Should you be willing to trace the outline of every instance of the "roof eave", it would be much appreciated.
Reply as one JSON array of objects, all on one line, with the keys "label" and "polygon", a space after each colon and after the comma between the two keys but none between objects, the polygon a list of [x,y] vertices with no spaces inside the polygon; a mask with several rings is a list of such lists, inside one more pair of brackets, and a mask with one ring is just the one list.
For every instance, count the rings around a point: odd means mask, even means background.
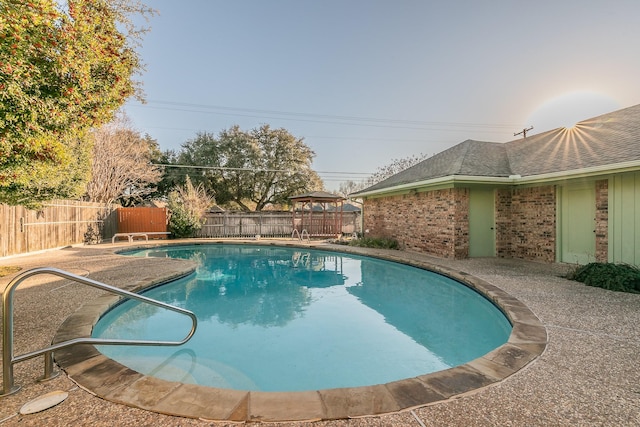
[{"label": "roof eave", "polygon": [[640,159],[631,161],[577,169],[573,170],[526,176],[522,177],[517,180],[517,184],[531,184],[562,180],[567,179],[586,178],[612,174],[615,174],[640,170]]},{"label": "roof eave", "polygon": [[426,180],[407,183],[376,190],[360,192],[352,194],[353,197],[366,197],[375,195],[377,196],[389,193],[395,193],[410,190],[416,188],[421,188],[448,185],[471,183],[476,184],[509,184],[514,182],[518,178],[512,177],[473,176],[465,175],[451,175],[442,177]]},{"label": "roof eave", "polygon": [[640,160],[633,160],[633,161],[604,165],[573,170],[526,176],[514,175],[507,177],[475,176],[465,175],[452,175],[426,180],[407,183],[376,190],[355,193],[350,196],[357,197],[381,196],[386,194],[412,190],[418,188],[426,189],[426,188],[446,185],[467,184],[519,185],[542,183],[567,179],[586,178],[640,170]]}]

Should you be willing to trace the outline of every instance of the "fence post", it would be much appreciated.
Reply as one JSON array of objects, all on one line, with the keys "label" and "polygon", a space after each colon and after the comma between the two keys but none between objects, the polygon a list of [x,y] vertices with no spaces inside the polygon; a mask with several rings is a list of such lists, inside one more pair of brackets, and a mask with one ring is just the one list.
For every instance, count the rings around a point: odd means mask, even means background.
[{"label": "fence post", "polygon": [[222,228],[223,232],[223,236],[227,236],[228,235],[227,228],[227,212],[224,212],[223,217],[223,226]]}]

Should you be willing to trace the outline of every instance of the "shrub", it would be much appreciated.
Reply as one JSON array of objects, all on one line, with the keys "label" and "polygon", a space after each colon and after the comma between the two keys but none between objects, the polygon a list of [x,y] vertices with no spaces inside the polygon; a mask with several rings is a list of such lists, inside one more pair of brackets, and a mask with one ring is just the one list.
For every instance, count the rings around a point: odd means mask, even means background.
[{"label": "shrub", "polygon": [[593,262],[579,267],[567,276],[569,279],[581,282],[589,286],[600,287],[608,290],[624,292],[640,293],[640,269],[631,265],[626,264],[604,263]]},{"label": "shrub", "polygon": [[213,203],[213,199],[206,192],[202,184],[194,187],[187,175],[184,187],[179,186],[168,195],[168,207],[171,213],[169,221],[169,229],[175,238],[191,237],[203,226],[203,217],[206,210]]},{"label": "shrub", "polygon": [[349,245],[353,246],[385,249],[399,249],[399,244],[396,239],[384,238],[377,238],[363,237],[365,238],[356,239],[349,241]]},{"label": "shrub", "polygon": [[[171,209],[171,216],[169,222],[169,228],[174,238],[192,237],[196,231],[197,231],[201,228],[202,224],[200,216],[191,212],[183,204],[176,203]],[[169,201],[171,201],[171,194],[169,197]],[[172,206],[170,202],[168,206]]]},{"label": "shrub", "polygon": [[84,234],[84,243],[88,245],[93,244],[97,244],[101,242],[102,238],[102,233],[99,226],[93,226],[93,224],[89,224],[85,233]]}]

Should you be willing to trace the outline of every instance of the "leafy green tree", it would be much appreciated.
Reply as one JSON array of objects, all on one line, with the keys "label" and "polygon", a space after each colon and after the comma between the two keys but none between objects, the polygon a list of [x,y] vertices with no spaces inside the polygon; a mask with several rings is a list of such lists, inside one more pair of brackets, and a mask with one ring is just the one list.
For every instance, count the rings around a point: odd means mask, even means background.
[{"label": "leafy green tree", "polygon": [[91,175],[91,135],[86,135],[82,138],[71,138],[65,144],[65,161],[54,167],[46,163],[33,164],[23,167],[18,179],[8,183],[0,182],[0,203],[5,203],[13,205],[20,205],[30,208],[38,208],[42,201],[50,200],[56,198],[76,198],[82,195],[87,182]]},{"label": "leafy green tree", "polygon": [[161,177],[159,182],[157,182],[155,191],[149,194],[145,199],[150,200],[166,199],[171,191],[176,187],[185,183],[186,174],[192,175],[192,171],[186,171],[182,168],[178,167],[178,155],[175,150],[166,150],[164,151],[158,150],[153,152],[151,162],[159,167],[161,171]]},{"label": "leafy green tree", "polygon": [[[52,0],[0,0],[0,202],[15,204],[32,204],[55,197],[73,197],[81,194],[87,179],[90,159],[90,140],[87,131],[111,120],[116,110],[131,96],[139,94],[139,87],[132,77],[143,69],[136,48],[145,29],[135,27],[130,17],[140,14],[147,16],[153,11],[135,0],[70,0],[63,2]],[[47,183],[40,182],[41,177],[56,178]]]},{"label": "leafy green tree", "polygon": [[245,211],[254,210],[259,211],[269,204],[288,204],[290,196],[309,191],[323,189],[322,182],[317,173],[310,168],[315,154],[304,142],[302,138],[297,138],[284,129],[272,129],[267,125],[248,131],[243,131],[237,125],[220,133],[217,137],[207,132],[198,133],[196,138],[183,144],[177,160],[180,165],[205,166],[212,169],[203,169],[193,176],[194,181],[203,183],[209,191],[213,191],[219,204],[234,205]]}]

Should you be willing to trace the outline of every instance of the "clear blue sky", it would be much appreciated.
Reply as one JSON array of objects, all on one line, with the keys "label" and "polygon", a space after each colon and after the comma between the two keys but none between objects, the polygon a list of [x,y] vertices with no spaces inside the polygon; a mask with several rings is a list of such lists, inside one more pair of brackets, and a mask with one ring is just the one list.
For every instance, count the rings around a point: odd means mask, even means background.
[{"label": "clear blue sky", "polygon": [[640,0],[462,0],[442,1],[410,0],[146,0],[160,13],[152,19],[140,52],[148,70],[140,77],[148,103],[129,102],[124,108],[138,129],[157,139],[162,149],[175,149],[201,131],[217,133],[236,124],[247,131],[262,124],[286,128],[316,151],[313,168],[319,172],[329,190],[336,189],[340,180],[359,179],[396,159],[421,154],[434,154],[467,139],[505,142],[517,138],[512,134],[532,125],[536,133],[640,103]]}]

